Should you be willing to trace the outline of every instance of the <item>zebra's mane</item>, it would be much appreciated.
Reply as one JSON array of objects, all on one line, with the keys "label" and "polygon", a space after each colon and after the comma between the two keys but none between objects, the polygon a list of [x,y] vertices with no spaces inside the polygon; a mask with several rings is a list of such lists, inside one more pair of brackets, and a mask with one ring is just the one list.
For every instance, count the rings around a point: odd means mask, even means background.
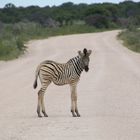
[{"label": "zebra's mane", "polygon": [[80,75],[83,70],[83,64],[82,64],[80,56],[76,56],[76,57],[70,59],[67,63],[68,64],[72,64],[74,69],[75,69],[75,70],[77,74],[77,75],[81,76]]},{"label": "zebra's mane", "polygon": [[72,58],[67,61],[67,63],[72,63],[74,61],[78,61],[80,58],[79,54],[78,56]]}]

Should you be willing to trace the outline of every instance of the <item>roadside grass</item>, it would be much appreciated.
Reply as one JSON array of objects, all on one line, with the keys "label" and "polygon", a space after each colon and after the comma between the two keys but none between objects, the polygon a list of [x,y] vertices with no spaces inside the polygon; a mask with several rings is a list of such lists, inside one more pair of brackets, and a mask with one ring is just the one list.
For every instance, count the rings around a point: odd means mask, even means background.
[{"label": "roadside grass", "polygon": [[23,45],[28,41],[32,39],[42,39],[47,38],[53,36],[63,35],[74,34],[85,33],[98,32],[107,30],[109,29],[98,29],[92,26],[84,25],[72,25],[60,27],[53,28],[49,28],[43,27],[40,25],[36,23],[30,22],[19,22],[21,23],[11,24],[4,24],[3,28],[0,31],[0,60],[9,60],[17,58],[21,55],[26,51],[26,46]]},{"label": "roadside grass", "polygon": [[119,39],[123,40],[123,44],[129,49],[136,52],[140,52],[140,30],[139,29],[127,30],[129,29],[126,30],[121,32],[118,36]]},{"label": "roadside grass", "polygon": [[107,30],[108,29],[98,29],[93,26],[83,25],[73,25],[69,26],[65,26],[57,28],[50,29],[52,28],[47,29],[48,36],[53,36],[62,35],[75,34],[86,33],[99,32]]}]

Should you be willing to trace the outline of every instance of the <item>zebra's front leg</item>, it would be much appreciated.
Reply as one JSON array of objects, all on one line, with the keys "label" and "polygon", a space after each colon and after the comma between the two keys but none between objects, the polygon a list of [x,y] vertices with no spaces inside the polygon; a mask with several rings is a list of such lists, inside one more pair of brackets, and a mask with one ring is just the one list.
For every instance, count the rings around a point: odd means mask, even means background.
[{"label": "zebra's front leg", "polygon": [[[77,83],[75,84],[70,85],[71,87],[71,112],[74,118],[75,117],[80,117],[80,115],[78,111],[77,102],[77,92],[76,91]],[[75,113],[76,113],[76,114],[75,115]]]},{"label": "zebra's front leg", "polygon": [[75,111],[77,115],[77,117],[80,117],[79,110],[78,112],[77,100],[77,92],[75,95]]},{"label": "zebra's front leg", "polygon": [[[73,117],[77,117],[75,113],[75,105],[73,97],[71,97],[71,112]],[[71,96],[73,96],[72,93]]]}]

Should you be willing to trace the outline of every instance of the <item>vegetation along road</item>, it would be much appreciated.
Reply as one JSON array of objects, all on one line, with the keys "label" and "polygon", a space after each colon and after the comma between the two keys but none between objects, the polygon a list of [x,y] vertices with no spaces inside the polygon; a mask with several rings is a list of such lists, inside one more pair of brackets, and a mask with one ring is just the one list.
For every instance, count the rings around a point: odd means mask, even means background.
[{"label": "vegetation along road", "polygon": [[[122,46],[121,42],[117,40],[118,29],[115,31],[111,31],[99,33],[95,33],[63,36],[53,37],[48,39],[31,41],[27,44],[28,50],[25,55],[16,60],[6,62],[2,61],[0,63],[0,111],[1,109],[0,118],[0,139],[3,140],[70,140],[140,140],[140,54],[133,52]],[[52,84],[49,87],[45,96],[45,100],[46,110],[49,116],[48,118],[38,118],[36,113],[37,95],[38,90],[34,90],[32,86],[35,78],[35,69],[40,62],[44,60],[54,60],[62,63],[77,55],[77,51],[84,49],[82,48],[92,49],[93,52],[91,56],[89,69],[88,73],[83,72],[78,87],[78,100],[79,110],[81,114],[81,118],[72,118],[70,110],[70,91],[68,86],[59,87]]]}]

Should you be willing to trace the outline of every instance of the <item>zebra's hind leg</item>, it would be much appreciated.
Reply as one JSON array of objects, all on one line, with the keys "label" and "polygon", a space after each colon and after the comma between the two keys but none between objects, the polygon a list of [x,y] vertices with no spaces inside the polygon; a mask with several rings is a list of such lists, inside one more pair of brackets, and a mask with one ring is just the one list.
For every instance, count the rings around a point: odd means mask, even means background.
[{"label": "zebra's hind leg", "polygon": [[40,112],[41,108],[41,96],[42,92],[41,88],[38,92],[38,100],[37,111],[38,117],[42,117]]},{"label": "zebra's hind leg", "polygon": [[50,83],[51,82],[47,82],[45,85],[44,84],[40,90],[39,89],[38,96],[38,102],[37,111],[38,117],[42,117],[40,111],[41,113],[41,108],[42,110],[42,112],[45,117],[48,117],[48,115],[46,114],[44,102],[44,95],[47,88]]},{"label": "zebra's hind leg", "polygon": [[42,110],[42,114],[43,112],[44,117],[48,117],[48,115],[46,114],[44,102],[44,97],[45,91],[42,95],[41,100]]}]

